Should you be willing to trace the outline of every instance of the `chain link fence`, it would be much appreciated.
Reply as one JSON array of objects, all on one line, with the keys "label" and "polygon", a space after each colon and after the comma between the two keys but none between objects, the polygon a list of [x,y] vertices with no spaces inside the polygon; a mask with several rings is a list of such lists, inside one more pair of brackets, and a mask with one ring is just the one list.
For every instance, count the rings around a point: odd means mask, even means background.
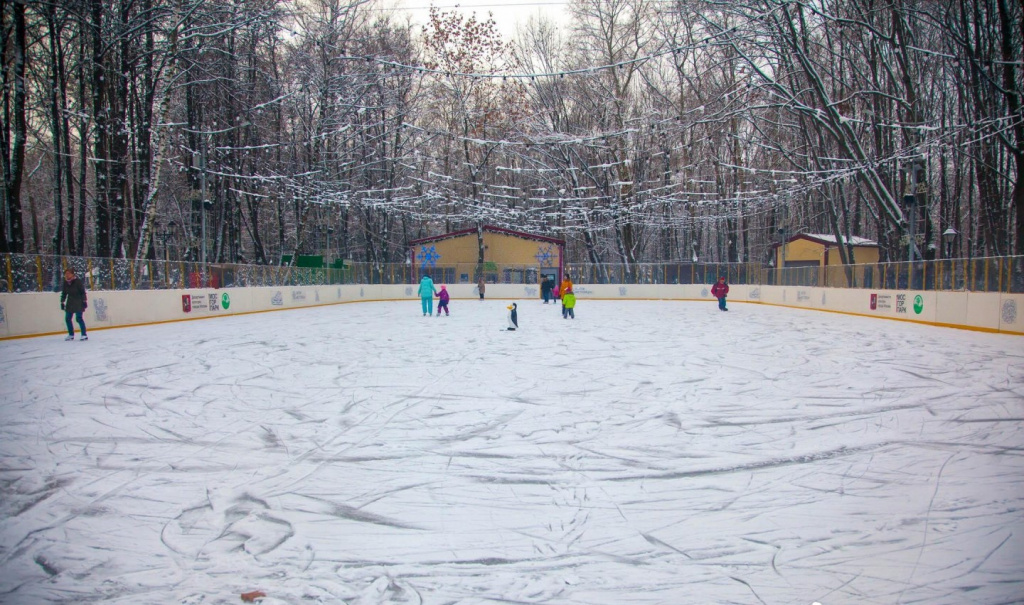
[{"label": "chain link fence", "polygon": [[[146,260],[16,254],[4,254],[0,268],[0,293],[59,291],[64,270],[70,268],[83,279],[89,290],[131,290],[369,284],[415,284],[425,272],[439,284],[476,283],[482,276],[488,284],[537,284],[547,274],[559,279],[557,267],[507,265],[498,263],[447,265],[417,268],[407,263],[383,264],[352,262],[338,268],[323,268],[230,264],[202,264],[197,262]],[[1024,256],[971,259],[953,259],[840,266],[787,267],[783,269],[748,263],[669,263],[625,265],[613,264],[566,264],[564,273],[578,284],[712,284],[722,275],[732,284],[853,288],[1024,293]]]}]

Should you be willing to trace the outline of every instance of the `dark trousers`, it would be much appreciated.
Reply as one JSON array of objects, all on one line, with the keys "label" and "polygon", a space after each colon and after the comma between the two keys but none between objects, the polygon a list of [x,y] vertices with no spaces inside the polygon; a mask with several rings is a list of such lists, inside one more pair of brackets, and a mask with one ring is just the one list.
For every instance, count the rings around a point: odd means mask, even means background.
[{"label": "dark trousers", "polygon": [[72,316],[74,316],[80,329],[82,335],[86,335],[86,327],[83,318],[83,313],[80,311],[77,312],[65,311],[65,320],[69,336],[74,336],[74,329],[72,323]]},{"label": "dark trousers", "polygon": [[722,297],[718,298],[718,308],[721,310],[726,310],[726,297]]},{"label": "dark trousers", "polygon": [[438,306],[438,311],[437,315],[440,316],[442,311],[444,311],[445,315],[449,315],[448,305],[448,301],[439,301]]}]

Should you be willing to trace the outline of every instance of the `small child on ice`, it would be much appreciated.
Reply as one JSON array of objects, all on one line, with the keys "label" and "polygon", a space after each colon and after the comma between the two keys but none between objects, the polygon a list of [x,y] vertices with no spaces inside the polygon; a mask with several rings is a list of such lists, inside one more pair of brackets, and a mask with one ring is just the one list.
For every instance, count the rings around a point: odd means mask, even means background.
[{"label": "small child on ice", "polygon": [[440,317],[442,309],[447,317],[449,315],[448,302],[449,304],[450,296],[445,285],[442,285],[439,293],[438,294],[439,300],[437,316]]},{"label": "small child on ice", "polygon": [[727,278],[723,277],[719,277],[718,282],[713,285],[711,289],[711,294],[718,299],[719,307],[720,311],[729,311],[726,307],[726,297],[729,291],[729,287],[724,280]]},{"label": "small child on ice", "polygon": [[518,328],[517,315],[517,303],[513,303],[507,307],[508,311],[508,331],[514,331]]},{"label": "small child on ice", "polygon": [[576,302],[574,291],[570,290],[562,295],[563,311],[563,318],[566,319],[570,318],[575,319],[574,309]]}]

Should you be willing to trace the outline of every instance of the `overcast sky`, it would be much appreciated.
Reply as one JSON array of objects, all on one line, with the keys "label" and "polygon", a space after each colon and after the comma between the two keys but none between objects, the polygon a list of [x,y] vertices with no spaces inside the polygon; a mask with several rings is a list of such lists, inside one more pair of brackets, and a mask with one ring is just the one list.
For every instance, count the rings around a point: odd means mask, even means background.
[{"label": "overcast sky", "polygon": [[[441,0],[432,4],[442,10],[448,12],[459,10],[467,16],[475,12],[479,21],[485,19],[488,13],[492,13],[501,33],[508,39],[513,38],[517,25],[525,23],[529,17],[542,15],[557,20],[564,19],[565,11],[568,5],[568,1],[550,0],[526,0],[501,3],[497,0]],[[416,23],[425,24],[429,14],[430,0],[397,0],[395,5],[409,14]]]}]

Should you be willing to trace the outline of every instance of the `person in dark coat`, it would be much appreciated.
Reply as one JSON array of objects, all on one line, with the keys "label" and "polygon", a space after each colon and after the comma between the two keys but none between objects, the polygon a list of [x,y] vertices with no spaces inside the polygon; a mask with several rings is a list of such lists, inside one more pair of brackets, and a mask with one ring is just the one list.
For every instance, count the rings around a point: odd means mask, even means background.
[{"label": "person in dark coat", "polygon": [[75,276],[74,270],[70,269],[65,270],[61,294],[61,308],[65,313],[65,321],[69,335],[64,339],[68,341],[74,340],[74,329],[72,323],[72,316],[74,316],[80,329],[81,336],[80,340],[88,340],[87,331],[82,314],[88,308],[86,289],[81,279]]},{"label": "person in dark coat", "polygon": [[726,307],[726,297],[729,291],[729,285],[725,282],[726,278],[724,277],[719,277],[718,282],[713,285],[711,289],[711,294],[718,299],[719,307],[720,311],[729,311]]},{"label": "person in dark coat", "polygon": [[552,297],[552,293],[554,289],[555,285],[553,280],[549,277],[545,277],[541,284],[541,291],[544,304],[548,304]]}]

